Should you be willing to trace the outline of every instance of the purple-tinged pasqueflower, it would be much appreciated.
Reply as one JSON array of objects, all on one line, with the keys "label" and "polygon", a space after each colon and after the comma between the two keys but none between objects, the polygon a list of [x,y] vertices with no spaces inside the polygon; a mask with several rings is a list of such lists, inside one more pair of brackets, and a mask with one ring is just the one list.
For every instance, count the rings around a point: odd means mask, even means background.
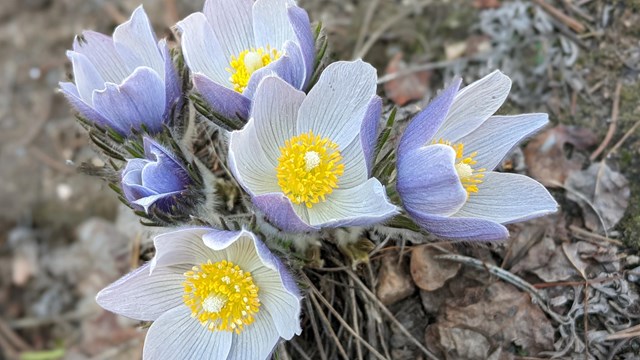
[{"label": "purple-tinged pasqueflower", "polygon": [[206,0],[203,12],[194,13],[177,24],[182,34],[182,47],[184,58],[193,75],[194,86],[215,112],[225,117],[246,119],[257,87],[262,78],[271,74],[276,74],[297,89],[305,89],[314,70],[315,52],[315,45],[308,14],[291,0],[241,0]]},{"label": "purple-tinged pasqueflower", "polygon": [[161,210],[167,211],[186,190],[190,183],[190,175],[180,160],[172,153],[147,136],[143,138],[145,158],[129,159],[122,173],[121,185],[124,196],[134,208],[147,212],[153,204]]},{"label": "purple-tinged pasqueflower", "polygon": [[526,220],[556,211],[557,203],[542,185],[527,176],[492,171],[517,143],[549,122],[547,114],[526,114],[511,116],[493,116],[506,99],[511,85],[510,79],[500,71],[496,71],[460,90],[460,80],[455,81],[414,118],[405,131],[400,141],[397,156],[397,189],[406,210],[420,226],[442,238],[485,241],[507,239],[508,232],[504,224]]},{"label": "purple-tinged pasqueflower", "polygon": [[359,60],[352,62],[335,62],[324,70],[317,83],[307,95],[274,76],[266,77],[259,85],[255,95],[249,121],[242,130],[231,132],[229,148],[229,165],[234,176],[251,197],[254,204],[274,226],[289,232],[300,232],[316,230],[324,227],[365,226],[380,222],[396,214],[398,209],[387,200],[384,187],[378,180],[371,177],[372,155],[376,140],[382,100],[376,95],[376,70],[368,64]]},{"label": "purple-tinged pasqueflower", "polygon": [[267,359],[280,338],[288,340],[300,332],[301,296],[294,280],[282,264],[253,233],[244,230],[236,232],[222,231],[206,228],[187,228],[159,235],[154,240],[156,255],[151,261],[102,290],[96,298],[99,305],[108,310],[130,318],[146,321],[154,321],[147,333],[143,351],[143,359],[213,359]]},{"label": "purple-tinged pasqueflower", "polygon": [[102,127],[109,127],[124,136],[131,135],[132,129],[139,130],[143,125],[151,132],[159,132],[171,112],[171,108],[179,101],[181,94],[179,82],[165,40],[157,41],[144,10],[141,5],[133,13],[130,20],[118,26],[111,37],[92,31],[84,31],[82,35],[75,38],[73,49],[66,53],[72,63],[75,83],[61,82],[60,87],[64,95],[72,105],[83,117]]}]

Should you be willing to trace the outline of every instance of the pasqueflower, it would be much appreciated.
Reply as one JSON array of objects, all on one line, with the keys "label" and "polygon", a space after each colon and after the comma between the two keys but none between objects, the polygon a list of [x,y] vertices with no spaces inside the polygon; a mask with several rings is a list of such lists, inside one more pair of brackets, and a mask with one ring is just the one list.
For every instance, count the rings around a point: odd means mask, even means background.
[{"label": "pasqueflower", "polygon": [[384,188],[378,180],[371,177],[372,155],[377,135],[377,129],[381,111],[381,100],[376,94],[376,71],[372,66],[359,60],[352,62],[335,62],[324,70],[317,83],[307,95],[276,77],[266,77],[259,85],[254,98],[250,119],[243,130],[231,132],[229,148],[229,165],[234,176],[251,197],[254,204],[272,224],[285,231],[300,232],[315,230],[325,227],[354,226],[365,226],[383,221],[397,213],[396,207],[388,201]]},{"label": "pasqueflower", "polygon": [[290,0],[236,0],[206,0],[203,12],[194,13],[177,24],[182,34],[182,48],[185,60],[193,75],[194,86],[216,113],[229,118],[240,118],[246,120],[255,91],[261,79],[270,74],[276,74],[297,89],[305,89],[314,70],[315,54],[315,45],[307,13]]},{"label": "pasqueflower", "polygon": [[102,127],[109,127],[124,136],[130,135],[133,130],[140,130],[143,124],[149,132],[159,132],[174,107],[180,101],[181,93],[178,78],[165,40],[157,41],[143,8],[139,6],[133,13],[130,20],[118,26],[111,37],[92,31],[86,31],[75,39],[73,47],[67,54],[72,63],[75,83],[63,82],[59,84],[62,92],[75,109],[86,119]]},{"label": "pasqueflower", "polygon": [[400,141],[397,156],[397,189],[406,210],[419,225],[430,232],[443,238],[485,241],[507,239],[508,232],[504,224],[522,221],[554,212],[558,205],[542,184],[526,176],[492,171],[518,142],[544,126],[548,121],[548,115],[540,113],[509,116],[493,116],[506,98],[512,85],[510,79],[500,71],[496,71],[460,90],[460,81],[455,81],[413,119],[406,129]]},{"label": "pasqueflower", "polygon": [[154,240],[156,255],[151,261],[102,290],[95,300],[105,309],[130,318],[153,322],[147,333],[143,351],[143,359],[163,360],[238,359],[267,359],[280,338],[289,339],[300,332],[300,293],[292,277],[281,263],[253,233],[244,230],[236,232],[222,231],[206,228],[186,228],[157,236]]}]

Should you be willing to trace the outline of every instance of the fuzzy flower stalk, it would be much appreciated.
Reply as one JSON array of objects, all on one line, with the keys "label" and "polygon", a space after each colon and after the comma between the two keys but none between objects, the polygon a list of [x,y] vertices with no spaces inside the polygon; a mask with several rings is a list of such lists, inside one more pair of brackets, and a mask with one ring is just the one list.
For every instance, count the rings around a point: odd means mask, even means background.
[{"label": "fuzzy flower stalk", "polygon": [[182,32],[182,50],[186,63],[193,74],[192,78],[195,88],[211,107],[214,112],[224,117],[246,120],[258,85],[265,76],[275,74],[297,89],[306,89],[314,70],[315,54],[315,43],[310,24],[308,14],[291,0],[206,0],[203,12],[194,13],[178,23],[177,27]]},{"label": "fuzzy flower stalk", "polygon": [[301,295],[292,277],[281,263],[253,233],[244,230],[236,232],[222,231],[206,228],[187,228],[159,235],[154,240],[156,255],[151,261],[102,290],[95,299],[104,309],[135,319],[153,322],[147,333],[143,351],[143,359],[161,360],[166,359],[267,359],[280,338],[288,340],[301,332],[299,319]]},{"label": "fuzzy flower stalk", "polygon": [[229,147],[229,166],[235,178],[251,197],[254,205],[273,225],[287,232],[307,232],[329,227],[354,226],[366,226],[381,222],[397,214],[397,208],[388,201],[384,188],[378,180],[371,177],[372,160],[381,110],[381,100],[376,94],[376,71],[372,66],[361,61],[333,63],[324,70],[317,83],[307,95],[277,77],[270,76],[262,80],[255,95],[249,121],[243,129],[231,133]]},{"label": "fuzzy flower stalk", "polygon": [[547,124],[548,114],[526,114],[511,116],[493,116],[505,100],[510,90],[511,80],[500,71],[496,71],[460,90],[460,80],[455,81],[412,120],[401,137],[397,153],[397,189],[407,213],[423,228],[440,237],[450,239],[486,241],[507,239],[509,235],[504,224],[522,221],[555,212],[558,206],[555,200],[541,184],[526,176],[492,171],[518,143]]},{"label": "fuzzy flower stalk", "polygon": [[72,64],[75,83],[63,82],[59,83],[62,93],[83,118],[103,128],[109,128],[126,137],[143,128],[152,133],[158,133],[169,119],[173,107],[179,103],[181,96],[180,84],[165,39],[157,41],[144,9],[140,6],[133,13],[130,20],[118,26],[111,37],[92,31],[85,31],[74,40],[73,49],[66,53]]}]

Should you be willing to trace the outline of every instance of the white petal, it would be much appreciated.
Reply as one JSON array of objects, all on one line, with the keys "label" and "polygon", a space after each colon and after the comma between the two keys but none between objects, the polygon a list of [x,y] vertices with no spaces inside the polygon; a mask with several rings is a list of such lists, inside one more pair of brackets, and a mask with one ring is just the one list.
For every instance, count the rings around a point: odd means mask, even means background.
[{"label": "white petal", "polygon": [[267,311],[261,309],[255,316],[255,320],[253,324],[246,326],[244,330],[239,334],[233,336],[232,346],[227,360],[245,360],[249,359],[262,360],[268,359],[273,349],[279,340],[279,336],[271,318]]},{"label": "white petal", "polygon": [[222,260],[222,255],[213,251],[204,244],[202,236],[212,230],[204,227],[200,228],[195,227],[171,231],[158,235],[154,239],[154,243],[156,250],[156,254],[151,263],[151,270],[152,272],[159,268],[179,264],[197,265],[210,260],[214,262]]},{"label": "white petal", "polygon": [[310,91],[300,108],[297,127],[298,134],[312,130],[315,134],[325,137],[338,144],[341,150],[347,147],[360,133],[361,125],[370,102],[376,91],[376,70],[370,65],[360,60],[351,62],[341,61],[333,63],[326,68],[315,85]]},{"label": "white petal", "polygon": [[143,350],[143,360],[199,359],[206,360],[214,360],[227,359],[230,353],[233,336],[231,332],[221,331],[210,331],[200,323],[197,319],[191,318],[189,309],[185,306],[179,306],[165,313],[156,320],[148,330]]},{"label": "white petal", "polygon": [[182,274],[190,268],[173,267],[157,269],[150,275],[150,264],[148,263],[124,276],[98,293],[96,300],[99,305],[109,311],[134,319],[146,321],[154,321],[165,312],[184,303],[181,297],[184,293],[182,284],[185,278]]},{"label": "white petal", "polygon": [[458,92],[450,109],[446,119],[433,138],[436,140],[441,139],[448,140],[454,142],[473,131],[498,110],[507,97],[511,86],[511,80],[505,75],[497,70],[483,78],[469,85]]},{"label": "white petal", "polygon": [[215,82],[229,88],[233,87],[229,80],[230,74],[225,70],[229,65],[230,58],[223,53],[222,48],[214,34],[210,24],[203,13],[197,12],[180,21],[177,25],[182,33],[181,39],[184,58],[188,66],[193,73],[201,73],[205,75]]},{"label": "white petal", "polygon": [[483,183],[478,185],[479,192],[470,195],[467,201],[459,211],[452,216],[478,218],[503,223],[508,223],[522,221],[557,211],[557,203],[544,186],[529,177],[517,174],[489,172],[484,175]]},{"label": "white petal", "polygon": [[125,78],[133,71],[133,68],[129,68],[117,52],[112,38],[103,34],[91,31],[84,31],[82,35],[74,39],[73,50],[86,56],[95,67],[105,81],[116,83],[120,83]]},{"label": "white petal", "polygon": [[255,40],[258,47],[264,47],[268,45],[272,48],[281,49],[286,41],[289,40],[297,42],[297,38],[295,34],[289,18],[287,10],[289,6],[295,6],[294,2],[290,0],[257,0],[253,6],[253,19]]},{"label": "white petal", "polygon": [[289,292],[284,288],[282,280],[277,272],[264,266],[253,271],[252,273],[255,283],[259,288],[259,297],[263,307],[268,311],[280,336],[288,340],[301,332],[300,321],[299,317],[301,310],[300,300],[296,296]]},{"label": "white petal", "polygon": [[254,98],[251,111],[251,116],[254,120],[257,136],[267,158],[273,167],[277,167],[280,154],[280,147],[285,145],[285,141],[298,134],[294,133],[299,108],[305,97],[304,93],[295,89],[284,81],[277,77],[270,76],[263,79],[257,89]]},{"label": "white petal", "polygon": [[513,116],[492,116],[473,132],[458,141],[465,145],[465,156],[467,156],[472,152],[477,152],[477,155],[473,158],[477,161],[476,168],[484,168],[488,170],[494,169],[507,154],[521,141],[528,136],[548,123],[548,115],[543,113],[525,114]]},{"label": "white petal", "polygon": [[85,55],[72,51],[67,51],[67,57],[71,60],[73,69],[74,79],[81,99],[88,104],[93,105],[92,96],[94,90],[101,90],[105,88],[105,81],[94,66]]},{"label": "white petal", "polygon": [[204,13],[207,18],[215,36],[220,44],[226,58],[230,59],[231,55],[236,56],[241,52],[255,46],[252,22],[252,0],[207,0],[204,6]]},{"label": "white petal", "polygon": [[310,224],[313,226],[320,225],[333,227],[342,226],[364,226],[383,221],[397,213],[396,207],[390,203],[387,198],[383,187],[378,180],[374,178],[370,178],[369,180],[356,187],[348,189],[337,189],[327,196],[325,202],[319,202],[308,209]]},{"label": "white petal", "polygon": [[273,161],[268,158],[263,150],[256,132],[255,120],[251,118],[242,130],[232,132],[230,136],[229,149],[229,167],[240,184],[252,195],[257,195],[274,192],[282,192],[277,182],[276,169]]},{"label": "white petal", "polygon": [[242,236],[225,249],[227,260],[232,262],[240,267],[242,270],[253,273],[260,268],[265,268],[265,266],[258,256],[254,243],[254,239],[248,236]]},{"label": "white petal", "polygon": [[344,172],[340,178],[338,184],[340,188],[345,189],[351,188],[360,185],[368,179],[368,171],[362,144],[360,137],[356,137],[351,144],[341,151],[341,154],[343,158]]},{"label": "white petal", "polygon": [[116,49],[130,68],[135,68],[141,66],[151,67],[153,69],[164,78],[164,62],[156,41],[155,35],[142,6],[138,6],[134,11],[129,21],[118,26],[113,33],[113,39]]}]

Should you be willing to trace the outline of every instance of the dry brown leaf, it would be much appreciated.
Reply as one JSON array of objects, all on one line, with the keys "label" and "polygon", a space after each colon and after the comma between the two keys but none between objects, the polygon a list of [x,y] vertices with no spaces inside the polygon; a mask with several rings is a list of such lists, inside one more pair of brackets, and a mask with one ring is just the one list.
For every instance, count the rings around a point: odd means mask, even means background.
[{"label": "dry brown leaf", "polygon": [[[428,326],[426,339],[430,348],[436,348],[447,354],[449,358],[487,358],[488,354],[486,343],[500,346],[504,350],[516,347],[526,349],[528,353],[533,355],[543,351],[553,350],[554,328],[543,312],[533,303],[528,295],[519,291],[513,286],[500,282],[496,282],[491,285],[469,288],[463,297],[451,299],[437,319],[435,324]],[[474,349],[481,350],[482,354],[475,354]]]},{"label": "dry brown leaf", "polygon": [[474,0],[473,5],[473,7],[480,9],[482,9],[497,8],[501,6],[501,4],[499,0]]},{"label": "dry brown leaf", "polygon": [[383,304],[390,305],[404,299],[410,295],[415,291],[415,286],[408,272],[408,262],[405,257],[402,261],[398,262],[398,253],[396,252],[382,258],[380,270],[378,276],[378,285],[376,289],[377,296]]},{"label": "dry brown leaf", "polygon": [[[587,156],[575,150],[585,150],[596,144],[597,138],[591,130],[583,128],[559,125],[534,137],[525,148],[525,158],[528,169],[529,175],[549,187],[557,187],[563,184],[568,175],[573,172],[581,170],[584,163],[587,159]],[[572,146],[574,151],[567,151],[566,146],[568,145]]]},{"label": "dry brown leaf", "polygon": [[[429,88],[429,82],[431,75],[431,71],[422,71],[408,74],[389,81],[384,84],[384,89],[386,96],[396,104],[402,106],[413,100],[419,100],[424,98]],[[386,74],[393,74],[399,72],[405,71],[408,67],[406,63],[402,60],[403,54],[398,52],[391,60],[387,66],[386,70]]]},{"label": "dry brown leaf", "polygon": [[[455,276],[459,270],[462,264],[447,261],[437,260],[434,257],[443,253],[427,245],[422,245],[415,248],[412,252],[410,265],[411,275],[416,285],[423,290],[433,291],[443,286],[447,280]],[[446,244],[441,247],[452,250],[451,245]]]},{"label": "dry brown leaf", "polygon": [[610,168],[605,162],[592,164],[588,169],[581,171],[572,173],[565,181],[565,186],[568,190],[567,197],[579,204],[583,211],[585,226],[594,231],[607,231],[614,227],[622,217],[627,207],[630,194],[629,181],[620,173]]}]

